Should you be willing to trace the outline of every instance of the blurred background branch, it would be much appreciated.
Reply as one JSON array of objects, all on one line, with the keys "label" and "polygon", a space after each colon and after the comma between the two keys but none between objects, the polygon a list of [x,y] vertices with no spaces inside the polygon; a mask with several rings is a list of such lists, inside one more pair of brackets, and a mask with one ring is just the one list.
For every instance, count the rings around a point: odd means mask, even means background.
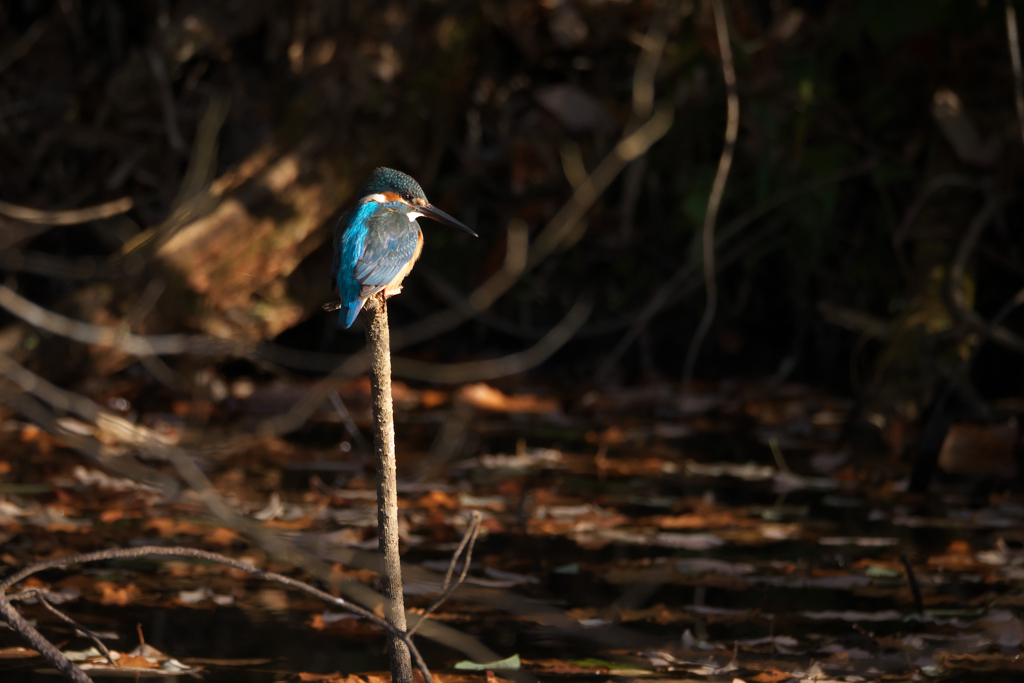
[{"label": "blurred background branch", "polygon": [[727,117],[723,148],[708,201],[701,238],[706,301],[702,316],[688,348],[683,366],[682,385],[684,393],[689,388],[699,351],[715,317],[718,299],[715,259],[715,226],[734,156],[739,124],[739,99],[730,41],[728,20],[723,0],[712,0],[717,35],[727,96]]}]

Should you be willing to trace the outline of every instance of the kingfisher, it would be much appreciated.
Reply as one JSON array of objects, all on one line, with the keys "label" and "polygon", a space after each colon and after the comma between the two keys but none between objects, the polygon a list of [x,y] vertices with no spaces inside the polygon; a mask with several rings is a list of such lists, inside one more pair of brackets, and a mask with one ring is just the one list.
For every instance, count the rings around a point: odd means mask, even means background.
[{"label": "kingfisher", "polygon": [[422,251],[424,237],[416,219],[424,216],[478,236],[470,228],[428,202],[423,189],[412,177],[393,169],[380,167],[374,170],[358,190],[359,202],[343,214],[336,225],[333,242],[332,288],[337,286],[341,300],[323,306],[328,311],[339,310],[339,322],[348,329],[356,319],[366,299],[382,291],[386,299],[399,293],[403,279],[408,275]]}]

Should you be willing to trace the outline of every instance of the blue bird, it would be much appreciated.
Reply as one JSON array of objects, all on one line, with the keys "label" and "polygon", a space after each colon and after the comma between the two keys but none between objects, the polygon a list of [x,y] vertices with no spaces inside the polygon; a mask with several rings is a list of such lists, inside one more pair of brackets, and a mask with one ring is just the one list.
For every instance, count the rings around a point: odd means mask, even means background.
[{"label": "blue bird", "polygon": [[410,176],[390,168],[377,168],[361,186],[357,205],[342,215],[335,228],[333,244],[332,288],[337,286],[341,300],[324,306],[327,311],[339,310],[339,322],[347,329],[355,321],[366,299],[382,291],[386,299],[402,291],[401,283],[411,270],[422,250],[423,236],[416,219],[422,216],[459,228],[476,237],[475,232],[454,218],[429,203],[420,185]]}]

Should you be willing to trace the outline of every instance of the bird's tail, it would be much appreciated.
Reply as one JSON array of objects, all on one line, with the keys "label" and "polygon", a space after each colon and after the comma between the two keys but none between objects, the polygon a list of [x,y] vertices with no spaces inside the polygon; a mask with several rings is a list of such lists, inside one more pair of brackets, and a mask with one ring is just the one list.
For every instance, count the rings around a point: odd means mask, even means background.
[{"label": "bird's tail", "polygon": [[348,328],[354,323],[364,303],[364,299],[357,299],[350,302],[343,302],[339,309],[339,322],[343,327]]}]

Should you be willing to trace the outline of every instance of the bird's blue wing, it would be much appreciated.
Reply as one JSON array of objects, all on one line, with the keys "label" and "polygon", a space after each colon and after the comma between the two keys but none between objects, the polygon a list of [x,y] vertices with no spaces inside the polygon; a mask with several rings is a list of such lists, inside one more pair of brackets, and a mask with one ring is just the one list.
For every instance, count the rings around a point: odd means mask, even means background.
[{"label": "bird's blue wing", "polygon": [[[333,237],[333,259],[331,273],[331,286],[332,290],[336,287],[341,289],[341,282],[339,276],[342,270],[343,261],[345,261],[345,246],[347,242],[351,242],[353,235],[349,234],[352,227],[355,215],[362,204],[343,213],[336,224]],[[358,254],[351,259],[353,263]]]},{"label": "bird's blue wing", "polygon": [[342,216],[335,230],[333,275],[338,287],[342,305],[339,311],[339,321],[347,328],[354,322],[366,298],[382,290],[395,279],[405,265],[415,257],[419,230],[403,213],[385,209],[376,202],[364,202]]},{"label": "bird's blue wing", "polygon": [[376,207],[374,203],[368,202],[358,205],[343,214],[336,225],[333,243],[334,253],[332,268],[332,278],[337,286],[340,298],[339,321],[346,329],[352,325],[363,305],[363,300],[360,295],[362,285],[354,276],[355,265],[362,254],[367,231],[366,220]]},{"label": "bird's blue wing", "polygon": [[395,279],[406,265],[414,259],[419,239],[419,229],[405,214],[395,211],[384,210],[375,213],[367,220],[368,228],[362,253],[355,266],[354,275],[362,286],[359,298],[366,298],[382,290]]}]

